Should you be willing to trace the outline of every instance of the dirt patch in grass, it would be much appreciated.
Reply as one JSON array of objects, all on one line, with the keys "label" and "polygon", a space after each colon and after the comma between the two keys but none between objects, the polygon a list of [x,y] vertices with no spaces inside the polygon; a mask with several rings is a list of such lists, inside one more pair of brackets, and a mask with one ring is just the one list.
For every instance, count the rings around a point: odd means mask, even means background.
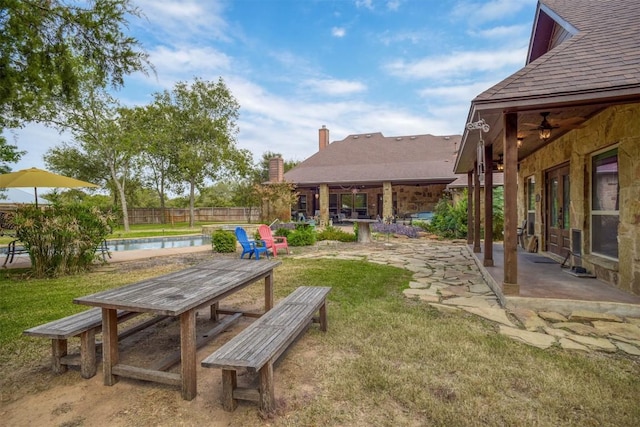
[{"label": "dirt patch in grass", "polygon": [[[232,414],[223,411],[221,405],[221,381],[219,369],[207,369],[197,366],[198,384],[198,396],[190,402],[182,400],[179,388],[124,378],[112,387],[104,386],[100,363],[97,375],[87,380],[82,378],[78,368],[71,367],[67,373],[60,375],[53,374],[50,369],[50,341],[34,339],[37,353],[14,358],[10,366],[4,366],[0,414],[3,425],[18,426],[44,425],[51,426],[105,426],[188,425],[231,426],[262,425],[264,421],[255,404],[241,402],[239,408]],[[121,341],[121,359],[123,363],[147,367],[180,349],[179,323],[173,319],[166,319],[147,329]],[[315,388],[313,374],[306,369],[295,369],[315,351],[302,339],[278,366],[274,374],[277,396],[295,394],[290,403],[280,398],[280,414],[285,407],[303,405]],[[207,259],[211,254],[190,254],[107,265],[103,268],[115,274],[130,274],[150,269],[157,269],[162,273],[186,267]],[[258,282],[225,300],[221,307],[241,307],[245,310],[259,310],[263,309],[264,287]],[[198,350],[197,360],[203,359],[249,324],[250,320],[242,320],[220,335],[212,342]],[[208,310],[202,310],[197,316],[197,327],[199,334],[212,328]],[[69,354],[78,352],[77,338],[69,341]],[[238,382],[256,381],[242,374]],[[169,372],[180,372],[177,363]],[[25,359],[32,361],[23,365]],[[305,358],[296,358],[299,353]]]}]

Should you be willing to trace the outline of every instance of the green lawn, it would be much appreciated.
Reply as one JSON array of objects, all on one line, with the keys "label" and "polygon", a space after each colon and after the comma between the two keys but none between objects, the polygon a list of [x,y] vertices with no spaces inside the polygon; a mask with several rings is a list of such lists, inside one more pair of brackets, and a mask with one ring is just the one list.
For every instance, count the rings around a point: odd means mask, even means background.
[{"label": "green lawn", "polygon": [[[268,422],[274,426],[395,426],[400,425],[423,426],[523,426],[627,426],[640,425],[640,359],[600,353],[587,354],[554,348],[543,350],[521,344],[499,335],[495,324],[472,315],[460,313],[444,314],[421,302],[405,299],[402,294],[410,279],[410,273],[401,269],[358,261],[328,260],[299,260],[282,257],[283,264],[276,270],[276,300],[302,285],[333,287],[328,303],[329,331],[325,334],[312,327],[306,334],[304,344],[295,345],[279,369],[305,371],[313,387],[302,391],[284,376],[279,385],[287,404],[280,415]],[[166,272],[179,266],[164,265],[160,268],[123,273],[116,269],[60,279],[31,280],[19,271],[0,272],[0,358],[3,368],[0,380],[5,390],[19,391],[30,383],[34,364],[45,365],[51,346],[47,340],[24,337],[20,334],[23,329],[84,309],[71,303],[71,298]],[[265,425],[251,410],[234,413],[234,425]],[[172,421],[189,422],[166,411],[154,423],[165,426]],[[3,393],[3,399],[12,399],[13,393]],[[259,300],[261,287],[253,287]]]}]

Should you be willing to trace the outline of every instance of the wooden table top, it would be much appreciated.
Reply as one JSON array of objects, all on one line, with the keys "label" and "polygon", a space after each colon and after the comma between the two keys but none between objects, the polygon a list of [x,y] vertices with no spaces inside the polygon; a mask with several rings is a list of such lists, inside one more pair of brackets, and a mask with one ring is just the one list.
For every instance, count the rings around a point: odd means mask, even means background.
[{"label": "wooden table top", "polygon": [[244,286],[270,274],[282,262],[273,260],[247,260],[223,258],[205,262],[189,268],[117,288],[74,299],[74,303],[105,308],[151,313],[172,316],[176,316],[189,310],[200,306],[232,292],[235,288]]}]

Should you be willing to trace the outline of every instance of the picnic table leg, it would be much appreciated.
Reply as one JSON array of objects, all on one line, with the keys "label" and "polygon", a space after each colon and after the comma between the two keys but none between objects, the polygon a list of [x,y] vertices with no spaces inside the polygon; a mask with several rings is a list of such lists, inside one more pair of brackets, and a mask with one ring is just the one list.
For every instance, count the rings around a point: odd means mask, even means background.
[{"label": "picnic table leg", "polygon": [[219,310],[219,302],[214,302],[210,307],[210,319],[213,321],[218,321],[219,319],[218,308]]},{"label": "picnic table leg", "polygon": [[68,368],[66,364],[61,364],[61,358],[67,355],[67,339],[52,339],[52,372],[59,374],[66,372]]},{"label": "picnic table leg", "polygon": [[222,381],[223,391],[222,402],[224,410],[230,412],[234,411],[237,407],[238,403],[236,398],[234,400],[233,393],[237,386],[237,378],[236,371],[232,370],[222,369]]},{"label": "picnic table leg", "polygon": [[93,328],[80,334],[80,339],[81,371],[81,376],[86,379],[91,378],[96,374],[96,356],[95,333],[95,329]]},{"label": "picnic table leg", "polygon": [[272,413],[275,409],[274,383],[273,382],[273,365],[272,361],[268,361],[259,371],[260,381],[260,399],[259,406],[261,410],[267,413]]},{"label": "picnic table leg", "polygon": [[327,330],[327,317],[326,304],[326,300],[325,300],[319,310],[319,316],[320,330],[324,332],[328,331]]},{"label": "picnic table leg", "polygon": [[273,271],[265,277],[265,312],[266,312],[272,309],[274,304],[273,283]]},{"label": "picnic table leg", "polygon": [[118,364],[119,360],[118,343],[118,329],[117,309],[112,309],[102,308],[102,326],[103,348],[103,364],[104,384],[110,386],[115,384],[118,380],[117,378],[112,372],[113,367]]},{"label": "picnic table leg", "polygon": [[181,358],[181,367],[182,395],[183,399],[189,401],[196,397],[197,393],[196,360],[196,310],[192,309],[180,315]]}]

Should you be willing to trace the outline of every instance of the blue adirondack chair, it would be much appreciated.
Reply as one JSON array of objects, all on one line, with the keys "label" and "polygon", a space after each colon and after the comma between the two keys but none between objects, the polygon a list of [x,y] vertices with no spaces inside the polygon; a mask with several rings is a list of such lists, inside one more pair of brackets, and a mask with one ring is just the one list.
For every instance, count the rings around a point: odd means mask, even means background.
[{"label": "blue adirondack chair", "polygon": [[257,246],[256,241],[248,238],[245,230],[241,227],[237,227],[235,230],[235,234],[238,241],[242,247],[242,252],[240,258],[242,259],[245,254],[249,254],[249,260],[255,253],[255,259],[258,260],[260,259],[260,253],[265,253],[268,259],[269,257],[268,249],[263,241],[263,246]]}]

